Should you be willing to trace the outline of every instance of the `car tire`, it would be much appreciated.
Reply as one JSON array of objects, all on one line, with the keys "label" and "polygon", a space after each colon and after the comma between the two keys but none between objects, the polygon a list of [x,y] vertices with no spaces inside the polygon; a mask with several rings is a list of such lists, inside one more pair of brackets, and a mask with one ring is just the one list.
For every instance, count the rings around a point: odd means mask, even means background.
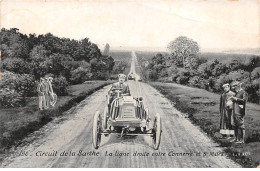
[{"label": "car tire", "polygon": [[93,127],[92,137],[93,147],[96,149],[98,149],[100,145],[101,139],[101,134],[102,128],[101,117],[99,111],[97,111],[94,116]]}]

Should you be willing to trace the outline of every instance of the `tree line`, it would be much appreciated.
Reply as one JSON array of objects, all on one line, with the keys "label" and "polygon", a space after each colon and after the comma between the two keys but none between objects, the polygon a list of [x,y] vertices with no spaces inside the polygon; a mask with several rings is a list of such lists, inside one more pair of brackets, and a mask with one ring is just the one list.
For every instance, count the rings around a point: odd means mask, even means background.
[{"label": "tree line", "polygon": [[139,58],[142,65],[142,73],[145,79],[154,81],[173,82],[194,87],[202,88],[212,92],[218,93],[222,92],[222,85],[226,83],[230,83],[235,80],[240,81],[249,95],[249,101],[259,104],[260,94],[260,57],[256,55],[251,55],[250,57],[240,58],[231,58],[233,59],[228,58],[224,60],[214,59],[209,60],[205,58],[199,58],[199,54],[200,52],[199,48],[198,43],[193,40],[183,36],[181,36],[169,43],[168,48],[171,54],[164,54],[160,53],[156,54],[153,58],[147,61],[145,58]]},{"label": "tree line", "polygon": [[22,105],[24,97],[36,95],[36,85],[39,78],[47,75],[54,77],[54,91],[59,95],[67,95],[67,86],[73,84],[78,84],[88,80],[105,80],[109,78],[114,66],[114,60],[111,56],[103,55],[97,45],[91,42],[86,38],[80,40],[76,40],[67,38],[60,38],[49,33],[42,35],[31,34],[27,35],[19,32],[19,29],[15,28],[8,29],[2,28],[0,34],[1,66],[0,98],[0,105],[3,107],[17,106]]}]

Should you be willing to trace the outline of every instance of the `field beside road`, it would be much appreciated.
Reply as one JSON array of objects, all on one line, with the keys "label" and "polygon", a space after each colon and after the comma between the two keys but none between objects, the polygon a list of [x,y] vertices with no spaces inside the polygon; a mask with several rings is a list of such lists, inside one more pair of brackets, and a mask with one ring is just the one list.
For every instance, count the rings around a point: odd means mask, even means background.
[{"label": "field beside road", "polygon": [[[209,53],[211,52],[202,52],[198,54],[198,57],[202,59],[202,58],[207,60],[218,59],[220,61],[227,60],[227,59],[231,60],[235,59],[239,60],[243,60],[247,58],[249,58],[254,55],[248,54],[237,54],[218,52],[220,53],[215,52]],[[170,54],[166,52],[153,52],[137,51],[136,53],[138,57],[142,57],[143,59],[148,60],[152,59],[158,53],[160,53],[164,55]]]},{"label": "field beside road", "polygon": [[161,93],[172,102],[177,109],[183,113],[188,117],[211,137],[221,144],[220,145],[224,147],[226,152],[228,152],[230,157],[239,163],[246,167],[255,167],[259,165],[260,161],[260,136],[259,132],[260,128],[260,105],[249,103],[247,104],[245,121],[246,125],[246,144],[242,144],[238,145],[232,144],[224,140],[220,140],[219,129],[219,122],[220,118],[219,113],[219,101],[220,95],[212,93],[202,89],[194,88],[172,83],[149,82],[149,84],[156,88]]},{"label": "field beside road", "polygon": [[[108,55],[112,57],[113,57],[113,58],[115,62],[115,66],[117,66],[118,62],[119,64],[120,62],[125,64],[125,68],[122,71],[122,73],[126,74],[125,75],[129,74],[130,70],[131,62],[131,52],[129,51],[110,51]],[[117,76],[117,74],[115,74],[113,75],[112,73],[112,77],[116,78]]]},{"label": "field beside road", "polygon": [[[66,96],[58,96],[58,100],[55,107],[47,110],[39,111],[38,108],[38,97],[26,98],[27,105],[23,107],[0,109],[0,137],[0,146],[0,154],[3,154],[5,148],[9,148],[14,145],[19,144],[19,141],[23,139],[26,135],[40,128],[54,118],[59,116],[65,111],[76,105],[83,100],[89,95],[98,90],[106,85],[110,84],[114,81],[90,81],[83,84],[69,86],[69,94]],[[0,161],[3,156],[0,155]]]}]

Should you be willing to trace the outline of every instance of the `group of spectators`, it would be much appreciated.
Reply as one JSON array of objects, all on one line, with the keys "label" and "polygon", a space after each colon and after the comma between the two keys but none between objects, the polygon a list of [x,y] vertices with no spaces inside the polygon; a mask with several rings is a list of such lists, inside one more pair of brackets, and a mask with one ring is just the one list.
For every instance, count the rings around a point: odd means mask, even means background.
[{"label": "group of spectators", "polygon": [[242,89],[241,84],[240,82],[236,81],[235,81],[230,84],[225,84],[223,85],[224,93],[221,95],[220,100],[220,134],[222,134],[224,139],[225,138],[229,139],[232,141],[230,142],[241,143],[245,143],[245,125],[244,121],[245,115],[245,111],[246,103],[248,99],[248,94]]},{"label": "group of spectators", "polygon": [[53,91],[52,84],[53,79],[52,77],[44,76],[46,77],[41,77],[37,89],[38,94],[39,98],[39,110],[49,109],[50,107],[51,106],[55,107],[54,106],[57,100],[57,96],[56,95]]}]

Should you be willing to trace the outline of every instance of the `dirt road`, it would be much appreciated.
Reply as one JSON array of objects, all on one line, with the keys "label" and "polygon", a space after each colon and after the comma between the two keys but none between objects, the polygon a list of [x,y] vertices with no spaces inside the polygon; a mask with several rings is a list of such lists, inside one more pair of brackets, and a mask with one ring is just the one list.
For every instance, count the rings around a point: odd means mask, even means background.
[{"label": "dirt road", "polygon": [[[159,150],[153,150],[151,141],[151,137],[145,137],[139,136],[124,138],[119,137],[115,135],[111,135],[107,137],[102,136],[101,147],[96,151],[92,146],[92,125],[94,113],[98,110],[103,112],[106,101],[105,96],[111,86],[108,86],[96,92],[91,96],[87,98],[79,104],[75,111],[62,123],[51,123],[51,128],[46,127],[42,130],[48,133],[35,143],[31,143],[23,147],[16,150],[14,154],[2,162],[2,167],[242,167],[226,157],[221,148],[203,133],[178,111],[173,106],[173,105],[156,90],[147,84],[135,81],[128,81],[132,95],[144,97],[144,105],[149,108],[151,116],[158,112],[161,116],[162,122],[162,135],[161,144]],[[137,61],[135,55],[133,51],[133,60]],[[21,151],[23,154],[18,155]]]}]

